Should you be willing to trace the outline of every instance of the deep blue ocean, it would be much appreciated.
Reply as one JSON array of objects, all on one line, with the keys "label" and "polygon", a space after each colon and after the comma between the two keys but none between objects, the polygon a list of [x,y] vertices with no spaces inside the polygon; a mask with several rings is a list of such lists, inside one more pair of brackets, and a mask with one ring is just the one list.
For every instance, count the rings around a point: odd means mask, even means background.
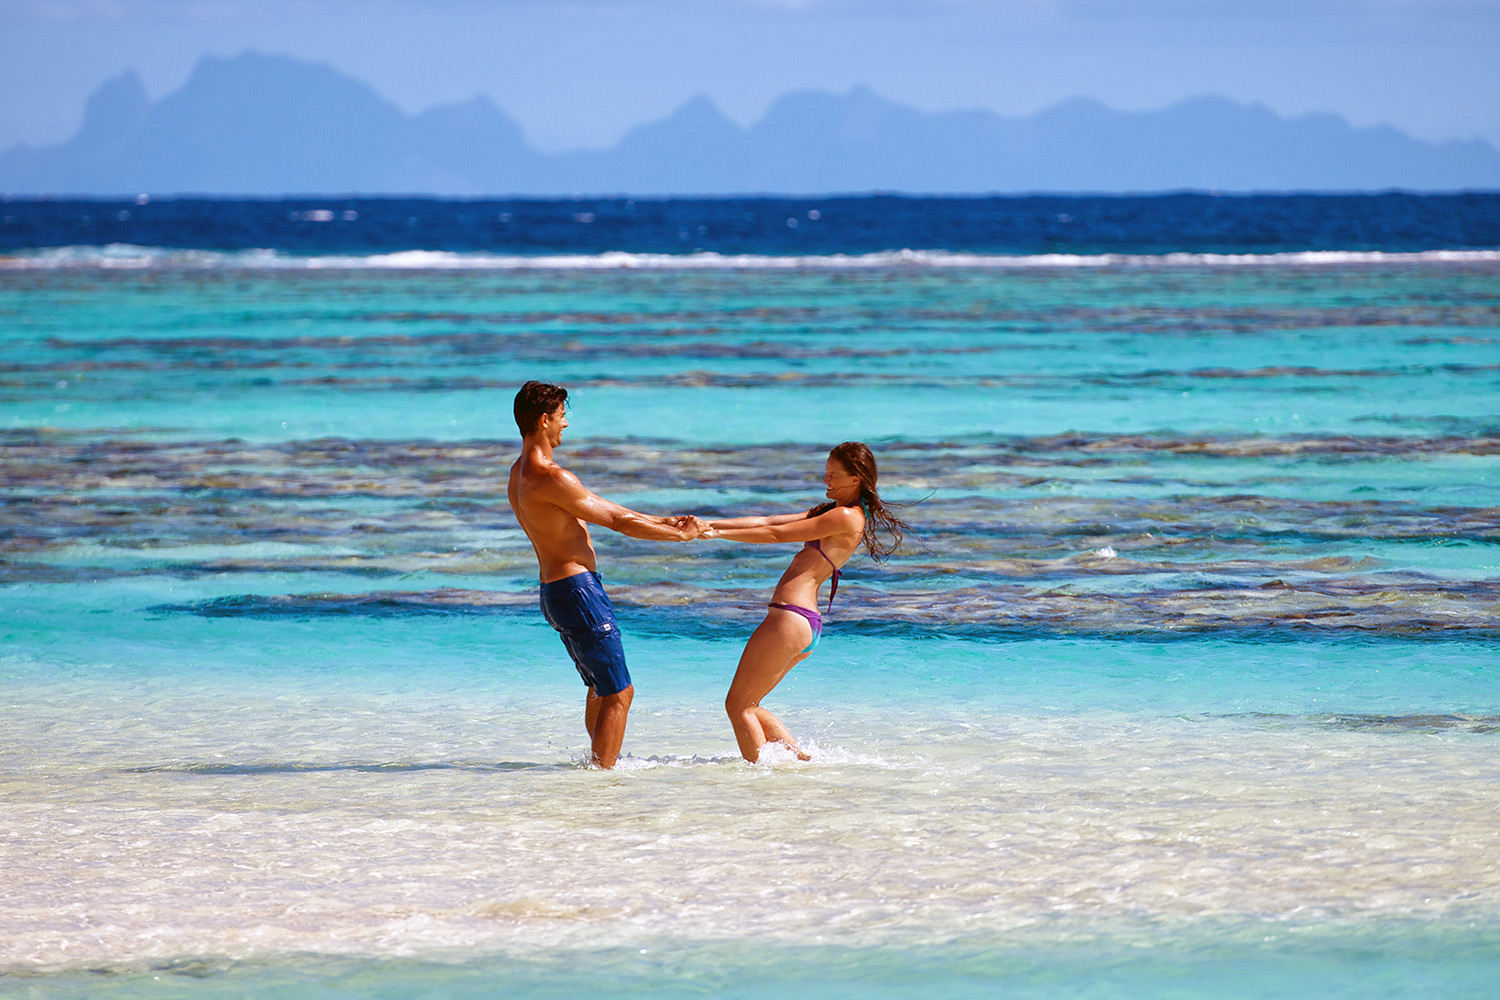
[{"label": "deep blue ocean", "polygon": [[297,255],[376,254],[416,249],[491,254],[709,253],[731,255],[860,255],[901,249],[969,254],[1267,254],[1319,250],[1402,252],[1500,247],[1500,193],[1423,194],[1392,192],[1381,194],[1218,195],[1202,193],[1137,196],[914,197],[893,195],[790,198],[656,199],[607,198],[483,200],[333,198],[263,199],[12,200],[0,202],[0,250],[120,244],[165,248],[232,251],[266,248]]},{"label": "deep blue ocean", "polygon": [[[1500,194],[478,201],[395,199],[5,201],[0,218],[0,997],[550,997],[1493,998],[1500,964]],[[567,385],[571,423],[557,457],[597,493],[650,513],[716,516],[803,510],[820,500],[827,448],[864,439],[914,536],[890,562],[851,561],[819,646],[766,700],[813,756],[743,763],[721,705],[738,657],[793,549],[718,541],[654,544],[594,530],[601,569],[619,615],[637,691],[618,771],[584,768],[583,686],[536,605],[536,563],[504,496],[518,442],[510,400],[529,377]]]}]

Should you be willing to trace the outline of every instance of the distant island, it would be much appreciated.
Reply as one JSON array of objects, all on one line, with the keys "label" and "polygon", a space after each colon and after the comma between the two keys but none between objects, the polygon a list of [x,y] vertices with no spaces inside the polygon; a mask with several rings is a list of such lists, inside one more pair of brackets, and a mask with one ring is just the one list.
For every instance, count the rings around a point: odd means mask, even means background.
[{"label": "distant island", "polygon": [[463,196],[818,194],[882,191],[928,194],[1054,192],[1459,190],[1500,188],[1500,151],[1482,140],[1425,142],[1387,126],[1357,128],[1333,113],[1283,118],[1265,107],[1205,95],[1149,112],[1122,112],[1080,97],[1026,116],[1009,117],[982,110],[919,112],[859,86],[843,95],[807,91],[785,94],[748,128],[731,121],[706,97],[698,96],[664,119],[636,127],[611,149],[543,154],[529,145],[519,124],[484,97],[407,116],[369,86],[330,67],[278,55],[247,52],[231,58],[203,57],[181,89],[152,103],[134,72],[109,80],[90,97],[80,131],[60,145],[0,152],[0,192],[19,195],[207,194],[211,195],[408,194]]}]

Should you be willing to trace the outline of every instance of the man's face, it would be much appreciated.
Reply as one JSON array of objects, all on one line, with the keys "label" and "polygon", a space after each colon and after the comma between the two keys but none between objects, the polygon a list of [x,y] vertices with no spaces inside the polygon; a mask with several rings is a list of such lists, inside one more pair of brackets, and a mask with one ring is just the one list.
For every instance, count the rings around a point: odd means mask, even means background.
[{"label": "man's face", "polygon": [[563,404],[541,418],[539,428],[550,447],[556,447],[561,443],[562,431],[569,425],[566,415],[566,405]]}]

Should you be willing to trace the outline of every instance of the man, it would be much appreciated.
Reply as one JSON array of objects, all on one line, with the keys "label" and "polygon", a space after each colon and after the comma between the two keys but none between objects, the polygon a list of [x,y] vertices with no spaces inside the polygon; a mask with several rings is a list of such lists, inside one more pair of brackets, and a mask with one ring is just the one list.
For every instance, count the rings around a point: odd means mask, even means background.
[{"label": "man", "polygon": [[620,752],[633,691],[618,628],[596,569],[596,557],[586,523],[597,524],[635,538],[686,542],[706,530],[706,525],[693,516],[666,518],[637,512],[604,499],[583,487],[578,478],[556,463],[553,454],[566,427],[566,388],[531,380],[518,391],[514,403],[515,418],[522,437],[521,455],[510,469],[508,495],[513,512],[534,547],[540,570],[542,613],[556,629],[588,688],[585,722],[592,743],[591,762],[602,768],[613,768]]}]

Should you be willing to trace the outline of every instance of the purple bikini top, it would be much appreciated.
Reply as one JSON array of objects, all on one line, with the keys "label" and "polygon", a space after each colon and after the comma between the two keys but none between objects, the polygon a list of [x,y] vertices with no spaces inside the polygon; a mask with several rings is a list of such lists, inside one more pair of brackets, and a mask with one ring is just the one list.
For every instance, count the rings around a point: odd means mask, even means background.
[{"label": "purple bikini top", "polygon": [[821,548],[820,540],[816,539],[805,542],[804,547],[818,552],[832,566],[831,589],[828,604],[828,612],[831,613],[832,602],[837,592],[841,573],[839,569]]},{"label": "purple bikini top", "polygon": [[[841,572],[839,568],[827,554],[822,551],[819,538],[804,542],[804,548],[810,548],[819,553],[832,566],[831,587],[828,606],[830,614],[834,597],[836,596]],[[860,507],[867,519],[871,516],[870,508],[866,500],[861,496]]]}]

